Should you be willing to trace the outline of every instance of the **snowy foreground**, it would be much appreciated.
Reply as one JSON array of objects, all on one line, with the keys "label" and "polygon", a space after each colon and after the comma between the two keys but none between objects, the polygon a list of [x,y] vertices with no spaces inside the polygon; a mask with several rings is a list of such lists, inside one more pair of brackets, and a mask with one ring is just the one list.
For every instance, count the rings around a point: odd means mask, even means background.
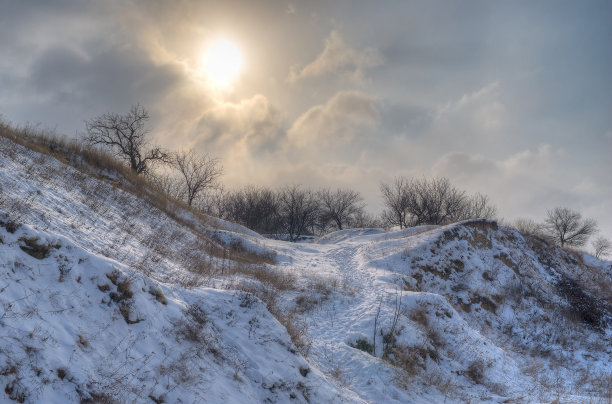
[{"label": "snowy foreground", "polygon": [[0,402],[94,402],[193,403],[308,402],[312,403],[549,402],[610,402],[612,398],[612,340],[611,315],[612,265],[583,254],[567,252],[492,222],[470,221],[443,227],[428,226],[393,232],[374,229],[344,230],[310,243],[296,244],[266,239],[239,226],[178,211],[173,218],[138,197],[115,186],[120,179],[108,173],[89,174],[0,138]]}]

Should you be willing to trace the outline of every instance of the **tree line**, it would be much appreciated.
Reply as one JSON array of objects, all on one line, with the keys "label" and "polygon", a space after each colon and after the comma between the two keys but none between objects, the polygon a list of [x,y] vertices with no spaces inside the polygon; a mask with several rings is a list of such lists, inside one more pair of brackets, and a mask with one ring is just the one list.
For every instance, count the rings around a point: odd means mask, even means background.
[{"label": "tree line", "polygon": [[[368,213],[360,192],[348,189],[322,189],[314,190],[295,185],[274,189],[250,185],[234,191],[224,191],[219,182],[223,170],[220,160],[191,150],[171,152],[150,144],[149,114],[141,105],[135,105],[125,114],[107,113],[85,122],[86,132],[83,140],[91,146],[104,148],[117,158],[126,162],[136,175],[146,175],[166,194],[206,213],[241,224],[261,234],[287,237],[292,242],[304,235],[319,235],[336,230],[365,227],[395,227],[404,228],[427,224],[440,225],[473,218],[495,219],[497,215],[497,209],[487,196],[479,193],[471,195],[455,187],[445,177],[421,178],[396,177],[391,183],[381,183],[380,190],[385,209],[378,217]],[[514,226],[522,231],[546,236],[563,247],[582,247],[597,230],[597,223],[591,219],[583,219],[579,213],[568,208],[559,207],[548,211],[546,220],[541,224],[527,220],[517,220]],[[593,244],[597,258],[604,257],[612,252],[612,243],[601,236]],[[152,170],[157,163],[163,169]]]}]

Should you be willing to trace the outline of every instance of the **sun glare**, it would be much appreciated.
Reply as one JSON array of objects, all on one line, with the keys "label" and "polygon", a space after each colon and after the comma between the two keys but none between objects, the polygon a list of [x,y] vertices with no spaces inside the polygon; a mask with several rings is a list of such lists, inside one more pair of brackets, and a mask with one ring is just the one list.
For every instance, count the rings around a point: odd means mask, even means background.
[{"label": "sun glare", "polygon": [[242,56],[238,48],[232,42],[223,39],[213,42],[206,50],[203,59],[203,70],[206,76],[215,84],[221,86],[229,86],[237,79],[240,73],[242,65]]}]

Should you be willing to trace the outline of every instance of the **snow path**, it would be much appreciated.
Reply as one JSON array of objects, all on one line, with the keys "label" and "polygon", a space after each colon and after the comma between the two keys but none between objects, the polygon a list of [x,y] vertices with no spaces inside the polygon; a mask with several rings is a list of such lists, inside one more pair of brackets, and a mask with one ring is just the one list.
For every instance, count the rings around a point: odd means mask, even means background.
[{"label": "snow path", "polygon": [[[334,296],[306,315],[308,326],[308,335],[312,342],[312,348],[309,357],[319,369],[331,376],[369,402],[378,402],[382,396],[389,402],[430,402],[440,400],[439,396],[429,396],[420,391],[421,397],[410,396],[408,391],[399,389],[394,382],[396,375],[386,362],[350,346],[359,338],[372,340],[374,336],[374,320],[380,305],[381,309],[377,327],[389,327],[392,313],[388,310],[389,304],[394,304],[398,288],[392,281],[395,277],[390,270],[372,268],[368,263],[374,258],[391,252],[386,245],[382,251],[376,243],[393,237],[381,237],[378,233],[362,235],[357,230],[352,238],[350,234],[326,244],[297,244],[290,246],[292,261],[285,263],[285,269],[309,278],[321,277],[340,285],[340,292],[334,292]],[[409,244],[416,244],[419,240],[407,240],[417,235],[404,234],[399,243],[403,249]],[[378,357],[382,349],[382,337],[377,334],[376,347]]]}]

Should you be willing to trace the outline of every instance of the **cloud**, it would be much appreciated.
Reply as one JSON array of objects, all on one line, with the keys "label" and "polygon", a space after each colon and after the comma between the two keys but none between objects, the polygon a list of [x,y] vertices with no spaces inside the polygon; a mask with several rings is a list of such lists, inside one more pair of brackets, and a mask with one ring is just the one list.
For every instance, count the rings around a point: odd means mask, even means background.
[{"label": "cloud", "polygon": [[501,99],[501,90],[499,82],[493,82],[471,93],[466,93],[457,100],[442,105],[434,112],[433,127],[435,131],[444,133],[446,135],[451,134],[455,137],[474,137],[478,138],[495,137],[504,129],[507,121],[507,111]]},{"label": "cloud", "polygon": [[171,64],[158,65],[152,64],[146,53],[135,49],[131,49],[101,46],[81,50],[64,46],[52,46],[33,56],[31,61],[17,76],[13,74],[0,79],[4,91],[0,96],[0,105],[15,119],[22,121],[40,121],[55,127],[61,133],[72,135],[76,129],[83,129],[83,120],[109,111],[124,112],[133,104],[140,103],[149,109],[161,101],[184,81],[184,76],[179,66]]},{"label": "cloud", "polygon": [[563,184],[563,180],[554,174],[563,172],[568,168],[562,168],[565,154],[562,149],[554,149],[550,144],[539,145],[536,150],[524,150],[509,156],[505,160],[496,161],[479,154],[471,154],[460,152],[450,152],[439,158],[432,168],[434,174],[447,176],[455,178],[462,182],[477,182],[483,180],[494,179],[499,182],[517,180],[524,181],[525,185],[533,181],[541,181],[553,186]]},{"label": "cloud", "polygon": [[321,54],[312,62],[303,67],[296,65],[291,67],[289,75],[289,81],[294,82],[304,78],[321,76],[335,74],[339,74],[358,79],[362,78],[363,70],[369,68],[382,64],[382,57],[378,51],[373,48],[368,48],[361,50],[356,50],[350,47],[344,40],[337,31],[333,30],[325,41],[325,46]]},{"label": "cloud", "polygon": [[460,152],[452,152],[444,155],[434,164],[432,171],[437,175],[458,178],[463,181],[483,175],[491,175],[498,176],[502,175],[500,167],[494,162],[481,155],[472,155]]},{"label": "cloud", "polygon": [[250,98],[242,100],[236,103],[227,102],[221,103],[205,111],[198,120],[195,132],[195,138],[197,142],[224,155],[230,155],[239,151],[241,155],[246,153],[254,154],[275,149],[283,136],[281,116],[277,110],[271,106],[267,98],[260,93]]},{"label": "cloud", "polygon": [[488,194],[501,209],[502,213],[510,217],[523,216],[542,217],[547,209],[560,205],[575,205],[582,198],[578,189],[572,189],[569,184],[578,184],[581,180],[580,175],[572,172],[571,168],[566,166],[565,152],[548,145],[541,145],[534,150],[524,150],[497,161],[483,155],[458,152],[448,153],[438,159],[432,168],[433,175],[446,176],[460,187],[470,191]]},{"label": "cloud", "polygon": [[291,15],[295,15],[297,11],[295,5],[291,3],[287,4],[287,5],[285,13],[286,11],[286,13]]},{"label": "cloud", "polygon": [[288,132],[288,138],[295,147],[314,146],[319,149],[326,147],[342,145],[354,141],[360,136],[367,135],[379,121],[380,117],[374,100],[365,94],[352,91],[341,91],[334,96],[324,105],[318,105],[310,109],[296,120]]}]

